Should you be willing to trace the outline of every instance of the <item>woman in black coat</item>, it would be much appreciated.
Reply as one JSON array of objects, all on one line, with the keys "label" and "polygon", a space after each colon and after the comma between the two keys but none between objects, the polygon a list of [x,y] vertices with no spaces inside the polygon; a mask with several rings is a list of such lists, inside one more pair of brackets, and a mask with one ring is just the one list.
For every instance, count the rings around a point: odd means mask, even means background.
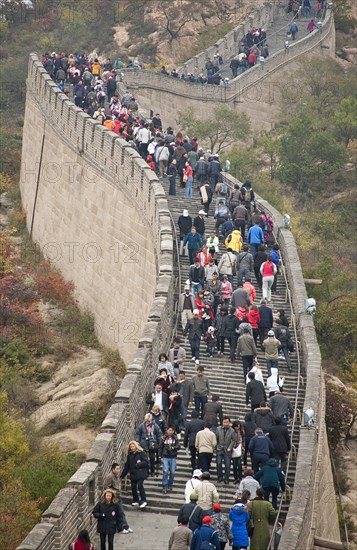
[{"label": "woman in black coat", "polygon": [[97,520],[97,531],[100,535],[101,550],[106,550],[106,538],[108,538],[108,550],[113,550],[114,548],[113,542],[115,533],[122,529],[122,515],[114,493],[111,489],[106,489],[103,494],[103,497],[101,501],[97,503],[93,510],[93,515]]},{"label": "woman in black coat", "polygon": [[[146,453],[136,441],[130,441],[128,447],[128,453],[125,465],[120,477],[123,479],[129,472],[133,499],[132,506],[140,506],[141,509],[147,506],[146,496],[144,486],[144,481],[148,476],[148,458]],[[139,500],[138,490],[140,494],[140,498]]]}]

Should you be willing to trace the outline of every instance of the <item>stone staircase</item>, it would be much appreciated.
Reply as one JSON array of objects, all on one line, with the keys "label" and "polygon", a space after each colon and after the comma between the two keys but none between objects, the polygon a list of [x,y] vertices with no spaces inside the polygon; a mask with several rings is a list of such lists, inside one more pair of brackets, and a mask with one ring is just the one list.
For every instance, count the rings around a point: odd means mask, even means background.
[{"label": "stone staircase", "polygon": [[[242,365],[241,360],[236,360],[234,364],[229,362],[227,351],[224,356],[207,357],[205,353],[205,347],[202,343],[200,363],[205,369],[205,373],[209,378],[213,394],[218,394],[223,405],[223,413],[230,417],[232,421],[236,419],[243,420],[246,412],[250,412],[250,407],[245,406],[245,385],[243,381]],[[180,507],[184,502],[184,489],[186,481],[191,477],[190,461],[183,448],[178,453],[177,467],[173,491],[166,495],[162,495],[161,476],[161,469],[158,477],[150,478],[145,482],[148,504],[145,513],[151,512],[176,515]],[[193,199],[185,199],[183,189],[177,184],[177,196],[167,196],[170,210],[177,229],[177,220],[183,209],[187,208],[193,219],[202,207],[194,181]],[[280,372],[285,378],[285,392],[294,404],[297,381],[297,357],[295,351],[292,355],[293,372],[289,374],[285,361],[281,360],[279,366]],[[290,320],[289,306],[286,302],[286,289],[283,276],[278,277],[277,292],[273,295],[272,304],[273,309],[284,308]],[[231,475],[230,485],[217,485],[221,504],[224,510],[228,511],[232,505],[236,486],[232,484],[233,476]],[[293,438],[294,454],[291,461],[287,481],[287,485],[292,491],[295,474],[295,458],[299,443],[299,431],[297,428]],[[187,358],[184,369],[189,379],[196,373],[196,366],[191,360],[190,347],[186,345]],[[180,256],[181,276],[181,292],[188,276],[189,264],[188,258]],[[215,202],[214,198],[206,223],[206,234],[214,227],[213,213]],[[123,492],[124,504],[127,509],[131,508],[131,493],[128,485],[127,490]],[[259,349],[258,358],[266,381],[267,373],[263,353]],[[280,520],[284,520],[288,509],[289,499],[283,502]],[[304,394],[304,389],[302,385],[298,399],[298,408],[302,410]],[[212,482],[217,482],[215,457],[211,468]],[[257,290],[257,305],[262,297],[254,277],[252,281]],[[177,334],[184,340],[180,322],[178,322]],[[168,182],[166,178],[162,182],[164,189],[168,193]],[[235,277],[234,284],[236,288],[237,281]],[[178,265],[176,271],[178,276]]]}]

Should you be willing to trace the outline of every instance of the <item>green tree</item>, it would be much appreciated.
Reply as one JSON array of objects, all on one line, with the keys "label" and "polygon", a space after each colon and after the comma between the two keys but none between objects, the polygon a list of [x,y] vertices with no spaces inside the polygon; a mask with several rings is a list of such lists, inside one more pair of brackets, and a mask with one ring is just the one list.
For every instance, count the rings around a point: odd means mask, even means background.
[{"label": "green tree", "polygon": [[221,153],[224,148],[228,148],[235,143],[241,141],[245,141],[251,132],[250,121],[245,113],[237,113],[224,104],[215,108],[210,119],[201,119],[196,116],[193,109],[189,109],[184,112],[180,112],[177,121],[179,127],[190,135],[196,137],[209,145],[212,153]]},{"label": "green tree", "polygon": [[357,138],[357,99],[351,96],[341,99],[340,107],[335,113],[332,121],[334,125],[335,129],[335,133],[338,138],[345,142],[346,146],[350,143],[349,142]]},{"label": "green tree", "polygon": [[2,467],[14,465],[15,466],[20,464],[29,456],[29,447],[26,440],[24,429],[21,423],[11,416],[7,409],[8,399],[5,392],[1,392],[0,395],[0,480]]},{"label": "green tree", "polygon": [[309,114],[305,111],[293,118],[289,127],[280,141],[280,158],[281,164],[278,173],[280,179],[304,194],[310,188],[318,188],[325,183],[327,178],[334,176],[341,170],[348,157],[345,147],[337,141],[330,131],[326,130],[318,131],[314,126],[314,122]]},{"label": "green tree", "polygon": [[246,149],[246,148],[235,146],[230,150],[229,154],[226,154],[224,158],[229,159],[231,163],[230,170],[231,174],[240,181],[244,181],[247,179],[251,179],[257,174],[258,168],[258,157],[256,149],[250,148]]},{"label": "green tree", "polygon": [[263,133],[259,138],[257,144],[261,150],[262,154],[267,156],[269,160],[270,180],[274,179],[278,167],[279,161],[279,141],[270,133]]}]

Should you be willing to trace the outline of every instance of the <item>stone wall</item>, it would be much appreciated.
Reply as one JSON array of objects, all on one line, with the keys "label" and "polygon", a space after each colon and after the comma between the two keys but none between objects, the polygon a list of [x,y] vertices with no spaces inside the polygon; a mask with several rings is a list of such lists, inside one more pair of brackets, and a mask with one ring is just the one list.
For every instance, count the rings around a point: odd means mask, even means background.
[{"label": "stone wall", "polygon": [[205,73],[205,65],[208,58],[212,59],[214,54],[218,51],[222,55],[225,62],[237,54],[239,44],[250,28],[265,28],[269,27],[271,22],[280,14],[286,12],[286,2],[278,2],[269,3],[268,2],[250,14],[248,18],[241,24],[228,33],[215,44],[192,58],[177,69],[180,74],[186,74],[190,73],[198,76],[201,72]]},{"label": "stone wall", "polygon": [[300,89],[291,88],[288,75],[298,67],[298,62],[302,59],[307,60],[309,56],[334,56],[335,51],[334,40],[335,35],[332,11],[328,9],[321,29],[317,30],[300,40],[290,43],[289,49],[283,49],[268,57],[264,64],[255,66],[233,80],[226,86],[220,86],[190,83],[157,73],[141,70],[125,70],[125,81],[128,88],[140,102],[141,106],[148,112],[152,110],[160,113],[164,126],[174,125],[179,111],[192,108],[197,116],[208,119],[213,108],[225,103],[238,112],[244,112],[255,122],[269,129],[276,119],[276,115],[280,109],[282,96],[288,97],[292,102],[297,100],[300,96]]},{"label": "stone wall", "polygon": [[112,461],[123,463],[129,441],[146,411],[145,396],[152,386],[155,365],[160,352],[169,348],[173,330],[174,302],[176,280],[173,274],[173,236],[170,216],[163,188],[141,157],[123,141],[86,115],[59,92],[43,68],[36,54],[31,54],[29,63],[21,177],[21,192],[29,229],[45,254],[55,262],[67,279],[74,281],[80,306],[88,308],[95,316],[100,340],[112,347],[120,349],[127,363],[127,372],[86,460],[58,494],[35,527],[18,548],[22,550],[65,550],[82,527],[94,533],[95,525],[91,512],[100,495],[104,478],[109,472]]},{"label": "stone wall", "polygon": [[[308,429],[300,426],[300,435],[293,492],[279,548],[293,550],[313,550],[313,542],[315,534],[329,540],[340,541],[340,537],[335,493],[325,423],[325,402],[324,381],[321,364],[321,357],[312,316],[305,313],[305,301],[307,294],[295,239],[290,230],[285,228],[283,216],[266,201],[256,195],[256,200],[258,207],[268,213],[273,219],[289,285],[296,324],[300,333],[301,357],[305,371],[305,396],[303,410],[314,409],[316,428]],[[224,178],[231,186],[238,181],[226,173]]]}]

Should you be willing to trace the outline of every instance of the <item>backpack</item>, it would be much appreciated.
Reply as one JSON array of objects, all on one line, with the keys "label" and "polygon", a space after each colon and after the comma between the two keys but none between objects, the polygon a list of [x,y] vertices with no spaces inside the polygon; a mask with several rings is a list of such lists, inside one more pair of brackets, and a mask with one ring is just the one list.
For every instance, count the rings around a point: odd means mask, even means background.
[{"label": "backpack", "polygon": [[228,189],[227,184],[223,182],[222,181],[220,189],[220,193],[225,195],[226,193],[227,195]]},{"label": "backpack", "polygon": [[[203,541],[201,545],[199,550],[216,550],[216,547],[212,542],[208,541]],[[211,535],[210,540],[211,540],[213,536],[216,532],[217,531],[213,531],[213,532]]]}]

